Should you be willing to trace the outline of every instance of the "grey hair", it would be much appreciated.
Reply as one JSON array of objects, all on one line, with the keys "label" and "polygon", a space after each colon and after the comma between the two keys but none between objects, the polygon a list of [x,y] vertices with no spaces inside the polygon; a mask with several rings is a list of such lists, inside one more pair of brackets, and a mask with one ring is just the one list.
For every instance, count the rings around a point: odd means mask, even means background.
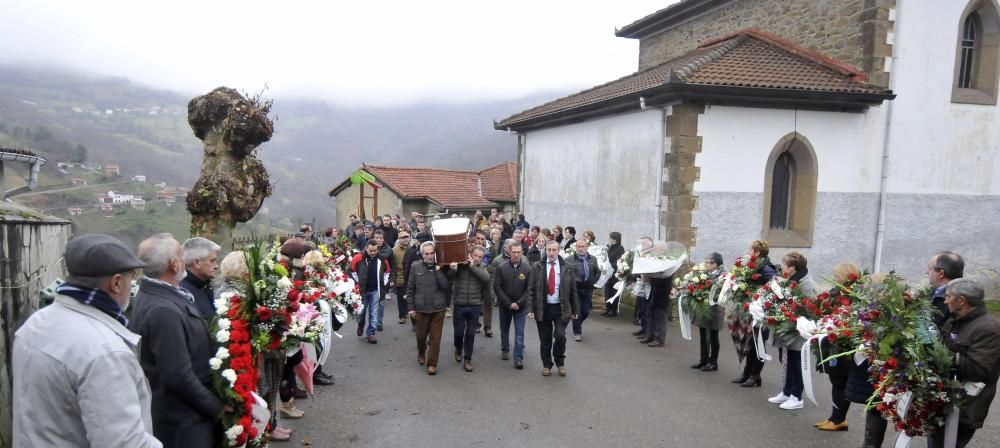
[{"label": "grey hair", "polygon": [[248,269],[245,258],[246,254],[241,251],[233,251],[226,255],[220,264],[221,273],[224,279],[229,280],[242,280],[244,275],[248,273]]},{"label": "grey hair", "polygon": [[962,297],[971,305],[978,308],[985,305],[984,299],[985,295],[983,287],[976,281],[966,278],[958,278],[948,282],[947,287],[947,293],[955,297]]},{"label": "grey hair", "polygon": [[520,244],[517,241],[512,238],[508,238],[510,239],[507,239],[503,242],[502,249],[505,254],[508,254],[511,248],[514,244]]},{"label": "grey hair", "polygon": [[486,250],[485,249],[482,245],[473,245],[471,252],[473,253],[477,251],[485,255]]},{"label": "grey hair", "polygon": [[432,241],[427,241],[425,242],[420,244],[420,253],[422,254],[424,250],[425,247],[428,247],[435,248],[435,243]]},{"label": "grey hair", "polygon": [[144,272],[147,277],[154,278],[159,278],[168,270],[169,264],[175,255],[175,252],[179,244],[171,233],[161,233],[152,236],[140,243],[138,253],[140,259],[145,263]]},{"label": "grey hair", "polygon": [[222,249],[220,245],[206,238],[200,237],[194,237],[185,241],[182,246],[184,255],[185,266],[189,267],[193,264],[195,260],[206,260],[212,252],[218,252]]}]

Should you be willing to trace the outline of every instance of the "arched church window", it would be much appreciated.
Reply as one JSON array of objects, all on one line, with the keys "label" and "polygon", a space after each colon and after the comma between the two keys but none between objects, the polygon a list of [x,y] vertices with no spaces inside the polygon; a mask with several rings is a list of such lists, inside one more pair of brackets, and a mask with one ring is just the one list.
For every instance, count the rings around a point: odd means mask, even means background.
[{"label": "arched church window", "polygon": [[1000,61],[1000,20],[994,0],[972,0],[962,14],[959,26],[952,95],[952,101],[958,103],[985,104],[996,105],[998,82],[998,61]]},{"label": "arched church window", "polygon": [[817,163],[815,154],[809,141],[800,134],[794,132],[780,139],[773,148],[766,164],[762,232],[762,238],[766,240],[774,247],[793,247],[798,248],[811,247],[815,216],[815,209],[817,190]]}]

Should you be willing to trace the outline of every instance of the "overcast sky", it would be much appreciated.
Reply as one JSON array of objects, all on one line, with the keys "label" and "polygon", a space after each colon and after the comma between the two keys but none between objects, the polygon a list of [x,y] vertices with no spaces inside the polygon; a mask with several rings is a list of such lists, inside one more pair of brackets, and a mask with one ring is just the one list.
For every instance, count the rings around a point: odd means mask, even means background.
[{"label": "overcast sky", "polygon": [[176,0],[155,2],[141,0],[2,0],[0,7],[0,63],[65,66],[93,73],[127,77],[141,83],[195,94],[223,85],[254,92],[267,83],[272,96],[316,96],[339,103],[358,105],[389,105],[428,100],[457,101],[514,98],[542,90],[587,88],[631,73],[637,68],[638,40],[614,37],[614,31],[677,0],[633,0],[603,1],[533,0],[477,1],[473,0],[373,1]]}]

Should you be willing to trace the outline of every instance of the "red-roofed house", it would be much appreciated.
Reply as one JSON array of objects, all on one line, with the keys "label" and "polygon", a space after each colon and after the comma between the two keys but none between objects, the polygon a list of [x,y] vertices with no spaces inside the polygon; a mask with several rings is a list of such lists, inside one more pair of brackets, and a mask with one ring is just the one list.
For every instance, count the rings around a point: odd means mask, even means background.
[{"label": "red-roofed house", "polygon": [[466,171],[431,168],[407,168],[363,165],[360,170],[330,191],[329,195],[337,199],[337,217],[342,220],[352,214],[371,218],[374,214],[399,214],[407,216],[414,211],[423,214],[469,212],[482,209],[487,216],[491,208],[509,212],[514,210],[517,199],[517,162],[508,162],[480,171]]},{"label": "red-roofed house", "polygon": [[960,253],[968,264],[996,270],[1000,239],[982,237],[997,232],[995,215],[1000,205],[1000,111],[997,106],[1000,78],[1000,15],[996,1],[960,0],[946,2],[746,0],[682,0],[616,30],[616,36],[639,41],[637,72],[497,120],[495,129],[518,133],[519,208],[530,223],[546,227],[559,223],[594,230],[602,242],[610,231],[620,231],[627,246],[643,235],[684,243],[696,260],[716,251],[729,261],[745,253],[751,240],[768,240],[773,261],[792,249],[805,252],[812,272],[829,272],[835,264],[850,261],[875,272],[894,269],[906,278],[918,278],[932,253],[946,248]]}]

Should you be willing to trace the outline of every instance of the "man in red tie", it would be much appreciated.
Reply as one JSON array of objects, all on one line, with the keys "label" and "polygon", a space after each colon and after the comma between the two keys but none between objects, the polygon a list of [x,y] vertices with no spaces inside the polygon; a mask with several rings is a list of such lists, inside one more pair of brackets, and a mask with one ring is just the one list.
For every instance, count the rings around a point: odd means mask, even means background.
[{"label": "man in red tie", "polygon": [[540,349],[543,366],[542,376],[550,376],[553,365],[557,366],[559,376],[566,376],[567,371],[564,365],[566,338],[565,333],[567,325],[571,319],[576,319],[579,313],[579,302],[575,286],[576,282],[573,267],[559,256],[560,244],[552,239],[545,247],[546,260],[538,263],[532,268],[530,302],[528,318],[536,321],[540,342]]}]

